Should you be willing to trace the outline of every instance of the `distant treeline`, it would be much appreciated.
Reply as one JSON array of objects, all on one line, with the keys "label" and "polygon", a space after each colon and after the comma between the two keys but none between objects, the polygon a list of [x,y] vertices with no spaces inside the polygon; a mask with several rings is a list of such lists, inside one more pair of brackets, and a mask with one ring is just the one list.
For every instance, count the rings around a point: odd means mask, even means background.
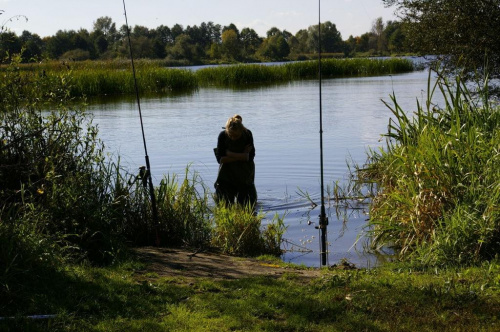
[{"label": "distant treeline", "polygon": [[[272,27],[263,38],[250,28],[244,28],[240,31],[234,24],[223,26],[209,22],[198,25],[184,27],[178,23],[170,27],[162,25],[154,29],[137,25],[130,29],[134,56],[138,58],[157,59],[165,59],[182,64],[190,64],[232,62],[280,61],[309,59],[317,57],[318,49],[318,24],[299,31],[294,35],[287,31]],[[129,57],[127,35],[127,26],[123,25],[118,29],[110,17],[100,17],[94,22],[92,32],[85,29],[75,30],[59,30],[55,35],[42,38],[35,33],[24,30],[20,36],[4,27],[0,31],[0,52],[1,58],[23,51],[22,62],[29,62],[35,59],[70,60],[103,60]],[[382,18],[378,18],[373,23],[371,31],[355,37],[351,35],[344,41],[335,24],[329,21],[321,24],[321,49],[326,57],[341,57],[382,55],[407,53],[411,51],[406,45],[404,31],[400,22],[394,21],[383,22]]]}]

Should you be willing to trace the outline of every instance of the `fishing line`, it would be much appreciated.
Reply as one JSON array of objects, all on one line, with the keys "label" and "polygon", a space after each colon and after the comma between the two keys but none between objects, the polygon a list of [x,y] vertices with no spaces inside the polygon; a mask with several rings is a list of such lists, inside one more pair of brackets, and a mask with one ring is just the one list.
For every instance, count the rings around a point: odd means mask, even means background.
[{"label": "fishing line", "polygon": [[321,184],[321,210],[319,218],[320,244],[320,249],[321,265],[326,267],[327,263],[327,257],[328,253],[327,246],[327,231],[328,219],[326,216],[324,200],[324,185],[323,150],[323,140],[322,117],[322,82],[321,59],[321,0],[318,0],[318,53],[319,85],[319,105],[320,127],[320,162]]},{"label": "fishing line", "polygon": [[151,170],[147,148],[142,116],[139,93],[134,62],[131,40],[130,35],[130,29],[128,24],[127,13],[126,9],[125,0],[123,0],[123,4],[126,26],[130,55],[133,75],[136,98],[139,114],[143,142],[145,154],[146,172],[142,172],[141,176],[147,178],[149,185],[149,189],[150,193],[153,216],[153,221],[155,226],[156,238],[156,243],[157,247],[160,244],[158,230],[158,215],[157,210],[156,201],[152,179]]}]

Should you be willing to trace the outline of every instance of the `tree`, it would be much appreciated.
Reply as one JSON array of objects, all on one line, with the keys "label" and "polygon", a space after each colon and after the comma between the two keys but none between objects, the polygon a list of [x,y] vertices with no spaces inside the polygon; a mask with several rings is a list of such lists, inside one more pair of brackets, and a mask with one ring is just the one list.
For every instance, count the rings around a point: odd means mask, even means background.
[{"label": "tree", "polygon": [[184,33],[184,29],[182,25],[178,24],[175,24],[171,29],[171,35],[173,40],[175,41],[177,38],[179,36]]},{"label": "tree", "polygon": [[291,51],[295,54],[303,54],[310,53],[309,46],[308,48],[309,41],[308,43],[309,37],[308,30],[304,29],[300,29],[295,35],[296,41],[297,42],[292,45],[293,46]]},{"label": "tree", "polygon": [[36,59],[40,57],[42,53],[43,43],[41,38],[37,34],[33,34],[26,30],[24,30],[19,38],[22,44],[23,44],[24,52],[22,53],[23,61],[26,62]]},{"label": "tree", "polygon": [[9,57],[13,54],[19,53],[21,51],[22,45],[22,44],[19,38],[15,33],[11,32],[1,32],[0,35],[0,59],[2,59],[9,53]]},{"label": "tree", "polygon": [[379,17],[373,22],[371,31],[373,36],[376,38],[376,51],[378,51],[378,53],[384,53],[387,49],[387,42],[386,37],[384,33],[385,27],[382,17]]},{"label": "tree", "polygon": [[228,30],[233,30],[236,34],[239,39],[239,33],[240,35],[238,28],[232,23],[231,22],[228,26],[224,26],[222,30],[222,33],[226,32]]},{"label": "tree", "polygon": [[386,27],[384,31],[385,37],[387,41],[387,47],[389,52],[394,53],[399,53],[405,51],[406,49],[405,45],[406,41],[406,37],[403,31],[402,27],[402,23],[398,21],[389,21],[386,23]]},{"label": "tree", "polygon": [[492,77],[500,77],[500,44],[497,39],[500,34],[500,0],[443,0],[439,1],[417,0],[382,0],[386,5],[397,7],[397,12],[405,25],[406,32],[411,48],[425,54],[447,55],[444,63],[449,69],[464,68],[469,72],[486,69]]},{"label": "tree", "polygon": [[117,40],[118,36],[118,31],[117,33],[116,25],[112,20],[110,17],[106,16],[105,17],[101,17],[96,20],[93,25],[93,31],[96,32],[101,32],[108,42],[109,43],[113,43]]},{"label": "tree", "polygon": [[135,25],[131,33],[132,36],[137,37],[142,37],[151,38],[154,33],[149,30],[150,29],[144,26],[136,25]]},{"label": "tree", "polygon": [[341,35],[341,33],[337,30],[336,25],[329,21],[325,21],[327,22],[321,24],[321,39],[322,49],[326,52],[334,53],[335,52],[343,52],[343,41]]},{"label": "tree", "polygon": [[154,58],[156,57],[153,43],[153,40],[144,36],[138,36],[140,37],[132,36],[131,37],[131,41],[133,53],[133,56],[138,59],[143,58]]},{"label": "tree", "polygon": [[161,25],[160,26],[156,28],[156,34],[157,38],[164,44],[165,47],[168,44],[173,44],[175,40],[172,35],[171,29],[167,26]]},{"label": "tree", "polygon": [[261,45],[258,51],[259,56],[265,59],[276,61],[280,61],[286,59],[290,53],[290,47],[285,37],[290,38],[290,34],[285,31],[281,32],[278,28],[274,27],[267,31],[267,37]]},{"label": "tree", "polygon": [[94,44],[99,54],[101,55],[105,53],[107,51],[109,44],[107,40],[104,35],[100,34],[98,34],[94,41]]},{"label": "tree", "polygon": [[283,33],[276,27],[272,27],[272,28],[268,30],[266,34],[267,38],[269,38],[273,36],[280,35]]},{"label": "tree", "polygon": [[232,29],[226,29],[222,34],[222,49],[223,55],[229,59],[236,60],[240,58],[241,50],[240,46],[240,42],[236,31]]},{"label": "tree", "polygon": [[72,40],[76,32],[73,30],[68,31],[64,30],[57,31],[55,36],[47,37],[49,38],[44,39],[45,43],[45,49],[51,59],[57,59],[63,54],[70,50],[74,49],[74,45],[72,44]]},{"label": "tree", "polygon": [[243,46],[243,51],[245,59],[246,58],[253,56],[262,42],[262,39],[260,38],[255,30],[248,28],[243,28],[240,34],[240,39]]},{"label": "tree", "polygon": [[282,34],[278,34],[270,37],[265,40],[261,47],[259,51],[260,55],[265,58],[274,61],[280,61],[285,60],[288,56],[290,52],[290,48]]},{"label": "tree", "polygon": [[185,59],[189,61],[194,61],[196,54],[195,49],[190,36],[186,34],[180,34],[176,39],[175,43],[172,47],[168,48],[167,52],[173,59],[180,60]]},{"label": "tree", "polygon": [[[321,48],[322,52],[343,52],[344,48],[344,43],[340,33],[337,29],[335,24],[334,24],[329,21],[325,21],[327,22],[321,24]],[[314,25],[309,27],[307,31],[308,33],[308,39],[307,44],[309,52],[314,53],[318,53],[318,40],[319,36],[318,25]]]}]

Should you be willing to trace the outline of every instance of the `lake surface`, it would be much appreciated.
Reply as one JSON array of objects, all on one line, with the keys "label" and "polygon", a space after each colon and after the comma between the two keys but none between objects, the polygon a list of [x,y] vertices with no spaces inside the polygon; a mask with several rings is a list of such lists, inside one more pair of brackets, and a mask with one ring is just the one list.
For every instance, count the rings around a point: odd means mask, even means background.
[{"label": "lake surface", "polygon": [[[319,98],[318,80],[307,80],[277,85],[245,89],[202,88],[193,93],[179,96],[148,98],[141,99],[142,116],[153,179],[157,183],[168,173],[183,177],[187,166],[198,173],[209,188],[213,189],[218,167],[213,152],[218,135],[228,118],[236,113],[242,116],[244,125],[253,132],[256,150],[256,183],[259,207],[267,214],[268,221],[277,213],[284,216],[287,227],[284,261],[313,266],[320,266],[318,231],[313,224],[318,222],[319,207],[311,210],[311,203],[302,193],[306,193],[319,205],[320,201]],[[417,100],[425,105],[428,71],[418,71],[408,74],[374,77],[330,79],[322,81],[324,172],[325,190],[338,180],[344,182],[348,171],[346,160],[351,159],[361,164],[365,161],[367,149],[383,146],[385,142],[380,135],[386,132],[391,112],[380,100],[390,101],[389,94],[395,93],[404,110],[412,113],[416,108]],[[135,173],[138,167],[146,163],[136,100],[127,98],[88,106],[108,151],[121,156],[122,164]],[[334,211],[329,209],[328,237],[329,243],[329,264],[336,264],[343,258],[361,267],[375,266],[381,257],[363,252],[363,239],[355,244],[366,223],[367,217],[362,209],[350,211],[346,225],[337,219]]]}]

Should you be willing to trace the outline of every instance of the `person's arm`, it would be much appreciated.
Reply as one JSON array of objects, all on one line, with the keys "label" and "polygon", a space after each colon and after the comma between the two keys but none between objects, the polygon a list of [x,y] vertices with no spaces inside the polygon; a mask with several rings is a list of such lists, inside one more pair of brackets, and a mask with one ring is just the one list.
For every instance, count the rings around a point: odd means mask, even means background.
[{"label": "person's arm", "polygon": [[240,153],[231,151],[226,148],[225,140],[226,140],[225,132],[223,131],[219,134],[217,147],[218,155],[217,159],[220,164],[241,161],[250,161],[254,159],[255,153],[255,149],[253,143],[253,138],[252,133],[248,130],[247,134],[248,136],[248,143],[243,152]]},{"label": "person's arm", "polygon": [[227,163],[239,161],[249,161],[250,149],[252,148],[248,145],[245,149],[245,152],[239,153],[233,152],[229,150],[226,150],[225,153],[226,155],[220,158],[220,163]]}]

